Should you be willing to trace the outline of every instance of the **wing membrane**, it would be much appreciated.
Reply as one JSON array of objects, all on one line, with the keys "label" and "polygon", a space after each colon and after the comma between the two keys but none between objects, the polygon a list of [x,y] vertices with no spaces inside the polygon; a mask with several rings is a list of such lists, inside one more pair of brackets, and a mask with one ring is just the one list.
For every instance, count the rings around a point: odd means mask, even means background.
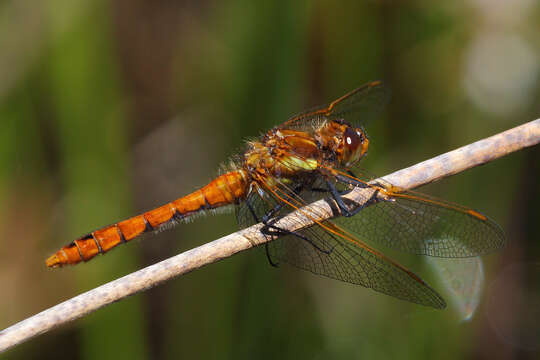
[{"label": "wing membrane", "polygon": [[[416,275],[340,229],[328,220],[298,231],[294,234],[283,236],[268,243],[268,256],[273,264],[284,262],[316,274],[359,285],[405,300],[420,304],[437,308],[445,308],[445,302],[437,293]],[[309,190],[294,192],[282,183],[272,189],[268,189],[264,194],[252,192],[248,199],[257,216],[261,217],[279,204],[283,204],[282,208],[274,215],[279,219],[304,204],[302,198],[307,196],[314,197],[314,192]],[[249,225],[249,216],[251,212],[244,203],[238,210],[237,216],[241,226]],[[315,208],[308,212],[303,210],[307,218],[319,218],[319,211]],[[303,227],[300,218],[296,227]]]},{"label": "wing membrane", "polygon": [[494,222],[476,211],[435,198],[410,192],[405,192],[396,194],[388,192],[389,200],[376,203],[365,208],[356,215],[348,218],[343,217],[335,220],[340,225],[350,230],[357,236],[366,240],[378,242],[386,246],[410,253],[439,257],[454,258],[472,257],[487,254],[505,246],[506,240],[503,230]]},{"label": "wing membrane", "polygon": [[292,117],[286,122],[279,126],[279,128],[289,128],[297,130],[308,130],[313,128],[313,124],[326,119],[342,119],[353,124],[357,124],[365,122],[371,119],[379,113],[389,100],[390,94],[389,90],[379,81],[376,81],[365,84],[328,104],[314,108]]},{"label": "wing membrane", "polygon": [[330,233],[317,225],[299,231],[300,235],[310,238],[311,243],[291,234],[268,243],[270,257],[273,263],[283,262],[319,275],[363,286],[388,295],[415,303],[440,309],[446,306],[441,296],[417,276],[386,258],[365,248],[344,240],[339,236]]}]

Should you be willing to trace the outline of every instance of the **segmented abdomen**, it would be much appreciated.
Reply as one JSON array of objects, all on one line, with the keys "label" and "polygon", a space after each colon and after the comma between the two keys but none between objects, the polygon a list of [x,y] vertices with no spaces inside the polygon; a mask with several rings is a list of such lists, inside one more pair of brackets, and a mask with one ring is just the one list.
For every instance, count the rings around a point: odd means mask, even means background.
[{"label": "segmented abdomen", "polygon": [[51,267],[57,267],[67,265],[76,264],[82,261],[88,261],[100,253],[104,253],[121,243],[125,243],[146,232],[154,230],[162,225],[175,220],[180,220],[200,211],[233,204],[247,195],[249,187],[245,171],[239,170],[222,174],[207,185],[192,193],[162,206],[126,220],[102,228],[84,236],[63,247],[46,260],[46,266]]}]

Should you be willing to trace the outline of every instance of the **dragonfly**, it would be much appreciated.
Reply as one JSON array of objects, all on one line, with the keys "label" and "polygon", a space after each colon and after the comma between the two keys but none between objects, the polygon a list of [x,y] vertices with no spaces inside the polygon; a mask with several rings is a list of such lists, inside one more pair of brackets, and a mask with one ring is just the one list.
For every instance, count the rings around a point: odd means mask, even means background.
[{"label": "dragonfly", "polygon": [[[274,266],[286,263],[319,275],[363,286],[400,299],[439,309],[447,307],[444,299],[429,285],[416,274],[373,247],[372,243],[414,254],[448,258],[463,258],[483,255],[504,247],[506,241],[504,233],[496,223],[478,211],[419,193],[400,190],[390,184],[375,182],[368,176],[355,174],[359,163],[366,155],[370,141],[361,123],[378,113],[388,100],[389,92],[381,81],[372,81],[325,105],[308,110],[271,129],[255,140],[247,142],[244,152],[232,158],[230,165],[208,184],[189,194],[149,211],[88,233],[63,247],[46,260],[46,265],[53,268],[85,262],[145,233],[168,228],[195,215],[226,207],[235,207],[239,227],[244,228],[256,223],[262,223],[261,232],[272,239],[264,244],[267,260]],[[313,222],[307,227],[300,219],[292,231],[280,226],[280,220],[296,211],[300,211]],[[322,208],[304,206],[321,199],[333,209],[333,217],[321,220]],[[370,190],[357,202],[350,199],[346,195],[356,189]]]}]

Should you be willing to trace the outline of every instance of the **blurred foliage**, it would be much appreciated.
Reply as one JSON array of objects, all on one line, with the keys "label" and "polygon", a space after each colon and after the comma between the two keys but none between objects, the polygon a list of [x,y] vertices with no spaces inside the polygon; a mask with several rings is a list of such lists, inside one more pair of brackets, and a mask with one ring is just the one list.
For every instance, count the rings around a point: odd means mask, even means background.
[{"label": "blurred foliage", "polygon": [[[533,119],[540,113],[537,57],[530,57],[528,77],[511,61],[486,65],[487,81],[475,66],[474,44],[483,44],[484,35],[511,34],[530,46],[529,54],[539,54],[539,6],[520,0],[512,11],[479,0],[435,3],[427,1],[257,2],[242,0],[221,2],[94,0],[36,2],[0,1],[0,287],[0,328],[7,326],[70,297],[152,263],[236,230],[234,215],[210,216],[125,246],[87,264],[49,272],[42,261],[52,251],[84,233],[176,198],[211,180],[228,155],[242,150],[242,139],[253,137],[305,108],[325,103],[368,81],[382,78],[392,90],[392,100],[382,117],[365,125],[372,145],[364,168],[382,175]],[[538,310],[540,278],[532,265],[539,258],[538,231],[533,225],[538,216],[538,149],[529,149],[422,189],[431,194],[483,210],[503,226],[511,243],[504,252],[485,258],[487,285],[478,313],[471,322],[460,322],[456,310],[436,311],[393,299],[362,288],[317,277],[290,268],[272,269],[258,250],[230,258],[113,305],[21,345],[5,354],[9,359],[50,358],[244,359],[457,358],[534,358],[540,345],[520,342],[520,331],[540,329],[522,321]],[[496,107],[508,89],[486,88],[487,84],[511,84],[521,102],[516,106]],[[524,270],[489,286],[508,265],[520,263]],[[432,281],[420,258],[406,257],[404,261]],[[520,294],[520,309],[508,306],[510,294]],[[502,81],[515,72],[529,83]],[[501,325],[493,314],[503,314],[512,322]],[[492,294],[508,294],[495,300]]]}]

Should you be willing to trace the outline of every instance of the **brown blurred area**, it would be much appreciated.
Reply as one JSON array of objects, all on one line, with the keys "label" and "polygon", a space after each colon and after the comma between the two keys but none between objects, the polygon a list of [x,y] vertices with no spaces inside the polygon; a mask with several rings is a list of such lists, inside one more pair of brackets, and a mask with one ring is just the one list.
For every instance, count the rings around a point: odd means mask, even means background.
[{"label": "brown blurred area", "polygon": [[[87,264],[52,271],[45,268],[44,259],[57,248],[85,233],[184,195],[210,180],[230,155],[242,150],[243,139],[254,137],[305,108],[325,103],[368,81],[382,79],[392,91],[392,100],[379,118],[364,125],[372,143],[364,168],[376,174],[385,174],[539,117],[540,5],[532,0],[443,2],[417,1],[299,2],[90,0],[41,2],[8,0],[0,3],[0,289],[0,328],[6,327],[66,299],[155,262],[235,231],[234,214],[206,217],[124,246]],[[0,355],[10,359],[86,358],[177,359],[266,358],[337,359],[344,358],[537,359],[540,349],[540,253],[538,219],[539,149],[531,148],[419,190],[485,212],[504,228],[510,243],[502,252],[483,258],[485,277],[477,311],[468,322],[454,306],[441,312],[405,303],[360,287],[324,279],[289,267],[272,268],[258,250],[241,254],[114,304],[91,315],[36,338]],[[422,259],[406,256],[405,261],[439,290],[443,287]]]}]

